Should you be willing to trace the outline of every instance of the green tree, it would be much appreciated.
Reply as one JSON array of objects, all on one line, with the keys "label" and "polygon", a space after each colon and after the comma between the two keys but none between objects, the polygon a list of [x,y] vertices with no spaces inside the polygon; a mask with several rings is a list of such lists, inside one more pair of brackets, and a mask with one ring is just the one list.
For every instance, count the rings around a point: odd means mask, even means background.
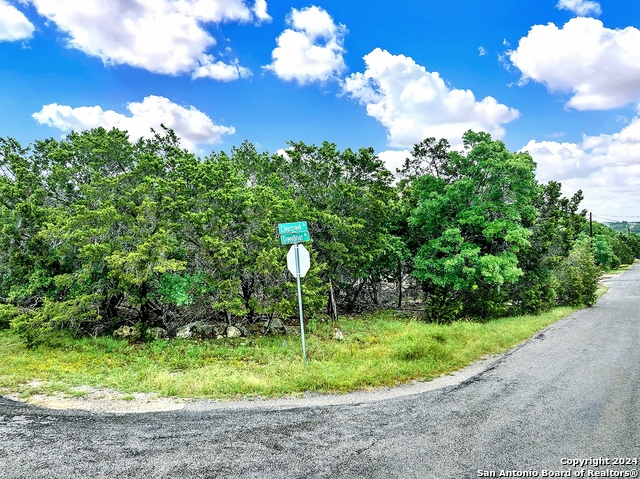
[{"label": "green tree", "polygon": [[535,220],[536,213],[533,202],[538,190],[534,175],[535,164],[527,153],[510,153],[502,142],[492,141],[489,134],[468,132],[463,136],[465,152],[450,152],[447,163],[416,179],[412,187],[417,197],[417,206],[411,214],[410,221],[420,234],[422,245],[414,260],[414,275],[422,282],[428,316],[435,321],[451,320],[461,315],[479,317],[496,315],[504,311],[506,302],[503,285],[515,282],[523,273],[518,264],[517,254],[523,249],[529,247],[530,227]]},{"label": "green tree", "polygon": [[561,197],[561,183],[552,181],[547,184],[539,185],[539,193],[533,201],[538,214],[536,220],[530,228],[532,233],[529,239],[530,246],[522,249],[518,254],[518,263],[524,275],[515,283],[509,286],[511,309],[514,314],[534,314],[554,306],[556,301],[558,282],[554,273],[557,268],[567,257],[575,241],[586,224],[585,211],[578,209],[583,197],[580,190],[569,199]]},{"label": "green tree", "polygon": [[590,306],[594,304],[596,299],[596,290],[601,270],[596,264],[595,258],[590,245],[590,239],[587,237],[583,237],[576,241],[567,258],[559,267],[556,273],[558,280],[558,299],[561,304],[577,306],[586,305]]}]

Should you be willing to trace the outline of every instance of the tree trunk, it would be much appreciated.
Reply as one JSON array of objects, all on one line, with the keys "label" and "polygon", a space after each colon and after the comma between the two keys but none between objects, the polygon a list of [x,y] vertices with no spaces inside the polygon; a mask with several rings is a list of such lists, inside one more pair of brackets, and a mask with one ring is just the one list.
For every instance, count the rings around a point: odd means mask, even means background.
[{"label": "tree trunk", "polygon": [[373,276],[369,276],[369,280],[371,287],[371,297],[373,302],[376,307],[379,303],[378,286],[377,288],[378,282],[374,281]]},{"label": "tree trunk", "polygon": [[331,279],[329,279],[330,287],[329,291],[328,306],[328,312],[332,321],[337,323],[338,318],[338,314],[334,294],[333,285]]},{"label": "tree trunk", "polygon": [[402,286],[403,288],[402,273],[402,265],[401,261],[398,261],[397,278],[398,296],[397,309],[401,309],[402,305],[403,295],[403,291]]}]

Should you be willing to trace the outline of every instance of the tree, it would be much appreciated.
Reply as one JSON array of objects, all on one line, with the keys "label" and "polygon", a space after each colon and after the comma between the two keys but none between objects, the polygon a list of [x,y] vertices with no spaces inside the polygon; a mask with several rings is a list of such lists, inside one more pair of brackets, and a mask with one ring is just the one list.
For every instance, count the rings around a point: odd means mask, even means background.
[{"label": "tree", "polygon": [[534,314],[550,308],[556,304],[558,282],[554,272],[567,257],[580,233],[586,225],[586,210],[578,211],[583,192],[578,191],[569,199],[561,197],[561,183],[552,181],[547,184],[541,184],[533,203],[537,211],[536,221],[530,226],[531,234],[529,241],[530,245],[518,252],[518,263],[523,272],[523,276],[508,288],[512,314]]},{"label": "tree", "polygon": [[523,273],[518,264],[517,254],[529,245],[530,229],[537,215],[532,203],[538,191],[534,175],[535,164],[527,153],[510,153],[502,142],[492,141],[489,134],[469,132],[463,136],[465,152],[450,152],[446,163],[415,180],[413,188],[417,198],[417,206],[411,214],[410,222],[419,233],[422,244],[414,260],[414,274],[423,284],[427,315],[435,321],[451,320],[460,315],[482,317],[498,314],[505,309],[506,299],[502,289],[503,285],[515,282]]}]

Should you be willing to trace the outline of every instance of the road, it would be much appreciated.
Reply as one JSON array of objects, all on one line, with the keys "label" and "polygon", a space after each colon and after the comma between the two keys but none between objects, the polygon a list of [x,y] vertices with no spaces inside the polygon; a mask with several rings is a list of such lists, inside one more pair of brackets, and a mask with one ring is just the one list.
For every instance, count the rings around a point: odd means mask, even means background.
[{"label": "road", "polygon": [[[640,264],[609,282],[610,290],[595,306],[576,312],[495,361],[467,380],[433,390],[391,397],[368,393],[341,397],[342,404],[330,404],[332,398],[234,405],[195,401],[180,411],[125,415],[43,409],[0,398],[0,478],[470,478],[503,471],[528,471],[529,477],[545,477],[544,471],[569,471],[576,478],[584,468],[584,477],[615,477],[608,470],[634,477],[640,465],[593,465],[602,458],[640,458]],[[593,459],[581,467],[566,465],[567,459]]]}]

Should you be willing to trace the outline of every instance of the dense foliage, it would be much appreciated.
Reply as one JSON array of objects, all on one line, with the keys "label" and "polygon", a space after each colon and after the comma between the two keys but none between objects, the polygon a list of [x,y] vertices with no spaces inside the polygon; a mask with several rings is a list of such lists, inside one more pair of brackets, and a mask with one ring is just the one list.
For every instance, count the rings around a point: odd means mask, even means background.
[{"label": "dense foliage", "polygon": [[466,133],[463,151],[451,151],[446,141],[430,138],[416,145],[397,182],[371,148],[339,151],[334,144],[310,145],[292,142],[283,154],[260,153],[250,143],[200,159],[179,146],[179,139],[169,130],[132,143],[124,131],[98,129],[68,135],[64,140],[47,139],[25,149],[12,139],[0,139],[0,326],[11,326],[30,343],[37,343],[44,333],[60,328],[95,334],[112,331],[123,324],[165,327],[171,332],[190,321],[199,320],[246,324],[295,315],[296,287],[285,267],[287,248],[280,245],[276,224],[304,219],[310,224],[312,267],[303,282],[305,307],[311,315],[336,314],[336,306],[351,312],[363,307],[424,307],[425,317],[437,321],[539,312],[557,304],[591,304],[599,271],[594,262],[607,269],[640,256],[640,237],[633,233],[621,234],[597,224],[592,242],[584,238],[589,226],[580,210],[581,192],[570,199],[562,198],[559,183],[537,184],[534,163],[527,153],[513,153],[485,133]]}]

